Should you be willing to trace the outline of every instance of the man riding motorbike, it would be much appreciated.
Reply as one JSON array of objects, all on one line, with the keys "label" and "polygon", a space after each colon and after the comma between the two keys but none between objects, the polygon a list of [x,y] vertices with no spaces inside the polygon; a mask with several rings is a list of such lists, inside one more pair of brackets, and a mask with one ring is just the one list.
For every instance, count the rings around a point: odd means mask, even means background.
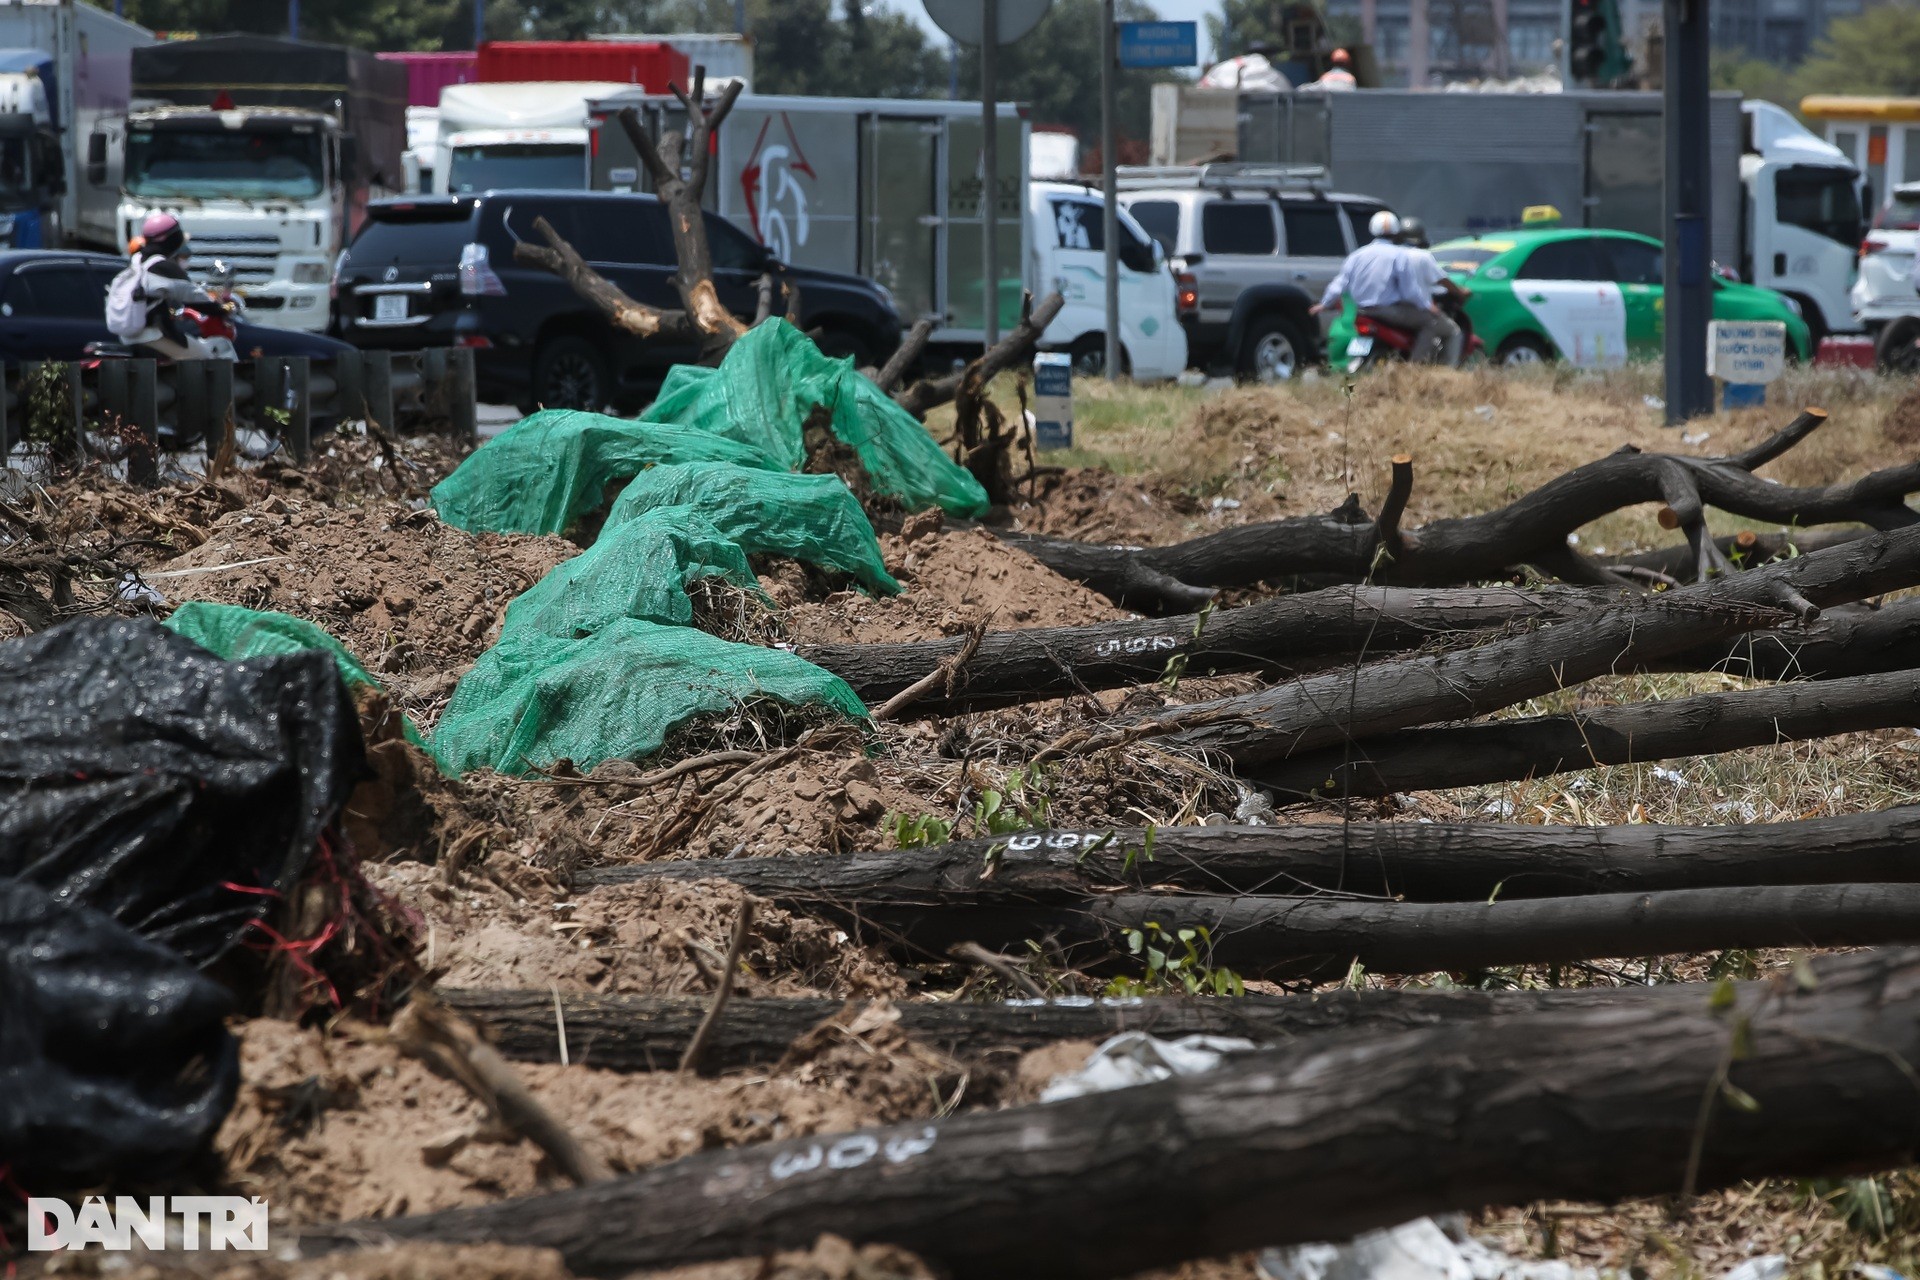
[{"label": "man riding motorbike", "polygon": [[1394,241],[1400,230],[1400,220],[1390,211],[1381,210],[1372,216],[1368,224],[1371,240],[1348,256],[1318,302],[1308,309],[1310,314],[1320,318],[1323,341],[1344,296],[1351,296],[1361,313],[1370,314],[1373,309],[1393,304],[1399,297],[1402,249]]},{"label": "man riding motorbike", "polygon": [[155,213],[145,218],[139,239],[133,244],[129,266],[117,275],[107,291],[106,324],[120,341],[144,353],[171,359],[208,359],[217,354],[205,340],[182,326],[176,311],[184,305],[222,306],[191,280],[187,273],[187,234],[173,214]]},{"label": "man riding motorbike", "polygon": [[[1407,300],[1426,309],[1420,323],[1395,326],[1419,331],[1412,357],[1417,364],[1432,360],[1432,349],[1438,349],[1445,366],[1457,368],[1461,363],[1466,338],[1458,323],[1440,306],[1435,297],[1436,290],[1444,291],[1457,306],[1469,292],[1448,277],[1430,251],[1430,242],[1423,222],[1414,216],[1402,220],[1398,238],[1403,250],[1403,268],[1405,275],[1402,291]],[[1397,323],[1383,316],[1387,323]]]}]

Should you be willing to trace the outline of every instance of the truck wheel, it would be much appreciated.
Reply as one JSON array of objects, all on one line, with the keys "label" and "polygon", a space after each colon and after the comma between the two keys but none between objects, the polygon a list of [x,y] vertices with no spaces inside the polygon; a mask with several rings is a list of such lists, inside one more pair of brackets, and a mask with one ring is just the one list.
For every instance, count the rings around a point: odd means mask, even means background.
[{"label": "truck wheel", "polygon": [[[1069,350],[1072,373],[1077,376],[1090,377],[1103,377],[1105,373],[1105,334],[1086,334],[1077,339]],[[1123,374],[1131,374],[1130,360],[1123,344],[1120,354]]]},{"label": "truck wheel", "polygon": [[602,349],[590,339],[576,334],[562,334],[543,342],[535,354],[531,374],[532,393],[535,401],[547,408],[598,410],[608,402],[611,386],[608,358]]},{"label": "truck wheel", "polygon": [[1521,367],[1551,362],[1555,357],[1553,350],[1547,342],[1533,335],[1523,333],[1509,337],[1500,347],[1496,356],[1497,363],[1503,367]]},{"label": "truck wheel", "polygon": [[1255,319],[1249,326],[1239,354],[1238,371],[1241,377],[1261,383],[1274,383],[1292,379],[1300,373],[1310,347],[1296,326],[1283,316],[1271,314]]},{"label": "truck wheel", "polygon": [[1920,317],[1908,316],[1891,321],[1882,328],[1876,346],[1876,365],[1882,372],[1910,376],[1920,372]]}]

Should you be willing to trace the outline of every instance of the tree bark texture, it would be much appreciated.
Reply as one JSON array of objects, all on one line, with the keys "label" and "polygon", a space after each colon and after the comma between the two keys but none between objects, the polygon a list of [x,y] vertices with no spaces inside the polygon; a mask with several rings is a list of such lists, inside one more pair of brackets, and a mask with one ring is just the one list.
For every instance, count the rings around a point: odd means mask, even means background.
[{"label": "tree bark texture", "polygon": [[1108,736],[1155,737],[1170,748],[1218,753],[1241,769],[1415,725],[1470,718],[1615,671],[1628,671],[1698,646],[1721,642],[1784,618],[1782,607],[1806,616],[1826,607],[1920,583],[1920,529],[1907,529],[1649,597],[1637,597],[1577,621],[1434,657],[1380,663],[1301,679],[1258,693],[1200,703],[1123,722]]},{"label": "tree bark texture", "polygon": [[[1467,989],[1345,989],[1294,996],[1089,998],[1075,997],[990,1003],[909,1000],[891,1005],[907,1035],[954,1058],[972,1062],[1006,1059],[1063,1040],[1100,1040],[1133,1029],[1168,1039],[1193,1034],[1231,1036],[1269,1045],[1320,1032],[1421,1027],[1552,1009],[1580,1009],[1634,997],[1636,988],[1585,987],[1553,990],[1496,992]],[[703,997],[561,995],[571,1064],[629,1072],[672,1070],[711,1003]],[[719,1021],[705,1060],[718,1070],[779,1063],[798,1039],[830,1019],[849,1022],[875,1006],[872,1002],[809,998],[760,998],[731,1001]],[[550,990],[462,989],[435,992],[440,1001],[486,1028],[501,1055],[517,1061],[559,1063],[554,998]]]},{"label": "tree bark texture", "polygon": [[1183,827],[1032,831],[913,849],[832,855],[690,859],[588,869],[575,874],[576,887],[664,880],[726,880],[757,896],[809,910],[827,903],[859,919],[891,928],[927,910],[958,914],[1047,907],[1067,909],[1118,891],[1176,890],[1213,894],[1290,894],[1317,890],[1417,902],[1447,902],[1741,886],[1920,882],[1920,805],[1839,817],[1725,826],[1630,824],[1591,826],[1471,823],[1316,823],[1288,826]]},{"label": "tree bark texture", "polygon": [[1903,499],[1920,487],[1920,461],[1886,469],[1851,482],[1815,487],[1775,486],[1755,476],[1745,463],[1756,457],[1769,461],[1825,421],[1824,412],[1809,409],[1772,441],[1732,458],[1706,459],[1623,450],[1562,475],[1494,513],[1433,521],[1415,530],[1399,530],[1398,515],[1413,484],[1412,461],[1399,458],[1380,520],[1368,520],[1354,498],[1330,515],[1244,525],[1162,548],[1107,547],[1026,536],[1010,539],[1051,567],[1132,608],[1153,608],[1153,582],[1198,588],[1250,586],[1258,582],[1326,574],[1387,585],[1441,586],[1499,578],[1524,565],[1580,584],[1618,584],[1631,580],[1568,547],[1568,535],[1611,511],[1646,502],[1663,503],[1667,523],[1687,534],[1686,578],[1700,579],[1731,566],[1704,524],[1708,506],[1753,519],[1793,526],[1860,522],[1881,531],[1908,527],[1920,519]]},{"label": "tree bark texture", "polygon": [[1321,795],[1373,796],[1531,778],[1606,765],[1649,762],[1875,729],[1920,727],[1920,671],[1909,670],[1594,709],[1577,714],[1405,730],[1330,749],[1268,761],[1245,772],[1247,778],[1285,798]]},{"label": "tree bark texture", "polygon": [[542,248],[523,241],[515,244],[514,255],[517,261],[544,269],[566,280],[575,293],[601,313],[615,327],[643,338],[658,338],[687,343],[699,343],[701,335],[684,311],[666,312],[639,302],[594,270],[544,217],[537,217],[533,227],[547,240],[549,248]]},{"label": "tree bark texture", "polygon": [[806,1245],[823,1232],[910,1248],[962,1280],[1018,1274],[1093,1280],[1261,1246],[1336,1239],[1424,1214],[1554,1198],[1603,1201],[1717,1188],[1753,1178],[1849,1174],[1912,1163],[1920,1137],[1912,1064],[1920,1059],[1920,953],[1899,951],[1816,962],[1812,989],[1790,982],[1745,984],[1725,1008],[1707,985],[1677,984],[1594,1010],[1553,1010],[1425,1028],[1319,1036],[1230,1059],[1211,1073],[1059,1102],[704,1153],[592,1187],[428,1215],[313,1230],[301,1238],[308,1254],[386,1237],[556,1247],[578,1274],[600,1276]]}]

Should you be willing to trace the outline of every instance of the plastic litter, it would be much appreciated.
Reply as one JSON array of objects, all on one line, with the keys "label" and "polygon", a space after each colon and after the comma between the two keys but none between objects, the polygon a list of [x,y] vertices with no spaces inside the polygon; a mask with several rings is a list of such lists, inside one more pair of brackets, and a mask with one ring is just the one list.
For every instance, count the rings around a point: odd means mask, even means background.
[{"label": "plastic litter", "polygon": [[1225,1055],[1257,1047],[1246,1039],[1195,1034],[1169,1042],[1138,1031],[1118,1033],[1101,1044],[1078,1071],[1058,1075],[1043,1089],[1040,1101],[1049,1102],[1159,1081],[1175,1076],[1196,1075],[1213,1069]]},{"label": "plastic litter", "polygon": [[692,507],[656,507],[605,529],[591,548],[554,568],[508,606],[501,637],[535,635],[572,639],[589,635],[622,617],[683,626],[692,623],[693,610],[687,587],[701,578],[717,577],[757,595],[764,595],[743,551]]},{"label": "plastic litter", "polygon": [[1265,1280],[1599,1280],[1600,1272],[1559,1261],[1525,1261],[1491,1248],[1472,1238],[1457,1214],[1436,1218],[1420,1218],[1396,1227],[1367,1232],[1343,1244],[1314,1244],[1267,1250],[1258,1257],[1255,1268]]},{"label": "plastic litter", "polygon": [[623,617],[589,636],[575,639],[515,632],[485,652],[456,689],[429,745],[445,770],[456,775],[481,767],[512,775],[550,767],[564,758],[583,772],[611,759],[642,760],[658,751],[672,732],[698,716],[723,714],[767,698],[794,708],[818,707],[854,719],[865,718],[865,706],[843,680],[785,651],[724,641],[695,629]]},{"label": "plastic litter", "polygon": [[108,917],[18,880],[0,880],[0,1162],[18,1183],[39,1190],[98,1185],[123,1172],[148,1180],[169,1172],[208,1144],[233,1102],[239,1079],[237,1046],[223,1024],[233,1003],[224,989],[169,949],[139,937]]},{"label": "plastic litter", "polygon": [[848,573],[869,589],[889,595],[899,592],[901,586],[886,572],[877,538],[853,493],[835,476],[759,471],[722,462],[659,466],[634,477],[610,510],[601,536],[646,511],[669,506],[690,506],[748,554],[777,554]]},{"label": "plastic litter", "polygon": [[444,523],[471,532],[563,533],[582,516],[603,506],[607,484],[625,480],[652,465],[714,460],[763,469],[773,465],[759,449],[700,428],[664,422],[635,421],[575,410],[543,410],[527,417],[480,447],[432,491],[433,503]]},{"label": "plastic litter", "polygon": [[202,966],[222,954],[299,879],[320,837],[366,769],[358,718],[328,655],[303,650],[229,663],[153,621],[84,618],[0,646],[0,877],[29,881],[62,901],[98,910]]}]

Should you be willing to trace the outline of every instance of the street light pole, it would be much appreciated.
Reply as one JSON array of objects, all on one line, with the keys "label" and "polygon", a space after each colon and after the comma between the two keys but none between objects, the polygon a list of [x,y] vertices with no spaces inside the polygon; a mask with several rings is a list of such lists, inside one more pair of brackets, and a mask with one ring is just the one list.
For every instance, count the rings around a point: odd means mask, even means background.
[{"label": "street light pole", "polygon": [[1121,374],[1117,197],[1116,115],[1117,39],[1115,0],[1102,0],[1101,55],[1100,76],[1105,316],[1104,349],[1104,374],[1110,380],[1117,380]]},{"label": "street light pole", "polygon": [[294,40],[299,39],[300,27],[300,0],[288,0],[287,12],[288,38]]},{"label": "street light pole", "polygon": [[473,0],[473,46],[477,51],[485,40],[484,11],[485,0]]},{"label": "street light pole", "polygon": [[982,82],[982,184],[981,207],[983,244],[983,331],[985,347],[990,348],[997,342],[999,296],[997,228],[997,135],[996,86],[999,0],[982,0],[981,78]]},{"label": "street light pole", "polygon": [[1674,426],[1713,410],[1713,386],[1706,367],[1708,325],[1711,317],[1710,242],[1711,215],[1709,110],[1710,102],[1707,0],[1664,0],[1665,185],[1664,335],[1666,422]]}]

